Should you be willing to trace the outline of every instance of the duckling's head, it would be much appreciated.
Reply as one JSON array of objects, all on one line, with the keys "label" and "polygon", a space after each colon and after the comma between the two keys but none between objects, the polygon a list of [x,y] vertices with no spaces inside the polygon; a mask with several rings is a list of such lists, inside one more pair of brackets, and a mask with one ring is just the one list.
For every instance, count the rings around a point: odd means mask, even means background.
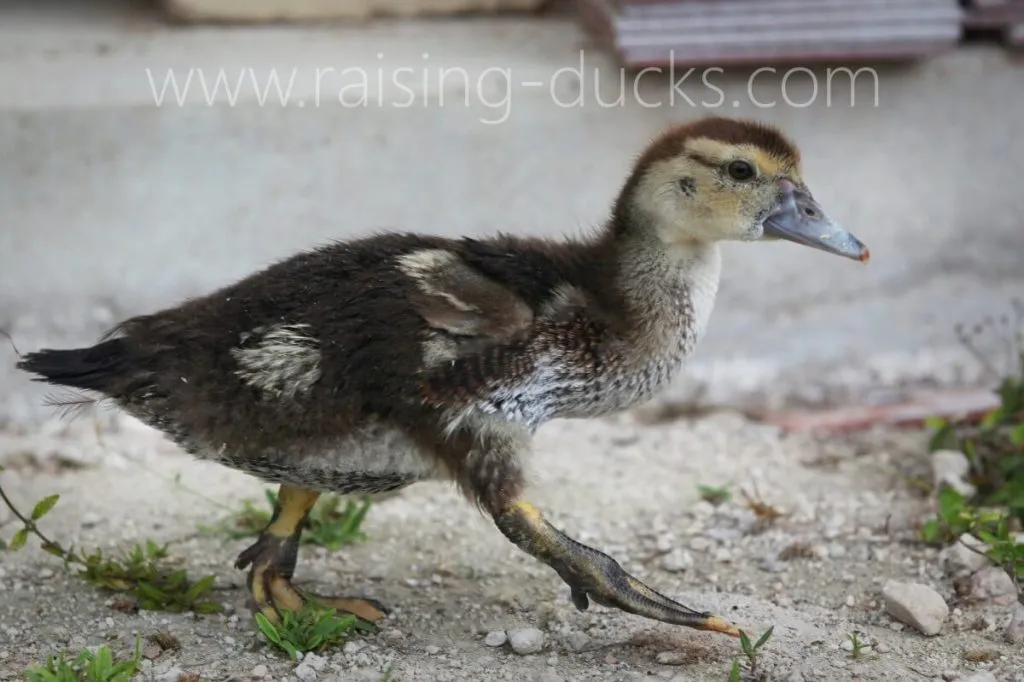
[{"label": "duckling's head", "polygon": [[641,155],[615,206],[614,225],[619,232],[641,231],[669,245],[705,243],[728,240],[784,239],[856,260],[868,261],[868,248],[830,218],[813,197],[802,178],[799,149],[777,129],[760,123],[720,117],[707,117],[673,128],[656,139]]}]

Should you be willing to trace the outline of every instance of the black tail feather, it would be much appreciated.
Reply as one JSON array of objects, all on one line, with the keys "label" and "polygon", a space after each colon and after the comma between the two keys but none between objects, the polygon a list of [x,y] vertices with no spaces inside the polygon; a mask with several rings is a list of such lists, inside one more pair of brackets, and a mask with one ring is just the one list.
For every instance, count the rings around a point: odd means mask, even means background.
[{"label": "black tail feather", "polygon": [[24,355],[17,364],[18,369],[38,375],[35,380],[55,385],[102,392],[106,392],[119,380],[123,380],[131,370],[130,360],[122,338],[108,340],[87,348],[63,350],[45,349]]}]

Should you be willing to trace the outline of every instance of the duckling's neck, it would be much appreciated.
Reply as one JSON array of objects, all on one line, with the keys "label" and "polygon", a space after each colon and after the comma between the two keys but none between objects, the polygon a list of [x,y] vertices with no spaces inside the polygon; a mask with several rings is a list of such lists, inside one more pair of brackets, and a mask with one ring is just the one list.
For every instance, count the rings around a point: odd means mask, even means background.
[{"label": "duckling's neck", "polygon": [[688,355],[705,332],[713,307],[720,281],[721,257],[717,242],[683,241],[667,244],[651,230],[637,231],[616,234],[617,271],[615,281],[631,324],[641,336],[672,346],[679,342],[685,346],[675,349],[683,355]]},{"label": "duckling's neck", "polygon": [[604,300],[614,308],[621,326],[604,345],[604,364],[593,379],[602,389],[587,404],[560,408],[561,416],[594,415],[629,407],[646,401],[670,384],[703,335],[712,310],[719,283],[720,256],[717,244],[680,244],[668,246],[656,236],[612,235],[605,244],[601,260],[605,265],[602,285],[609,288]]}]

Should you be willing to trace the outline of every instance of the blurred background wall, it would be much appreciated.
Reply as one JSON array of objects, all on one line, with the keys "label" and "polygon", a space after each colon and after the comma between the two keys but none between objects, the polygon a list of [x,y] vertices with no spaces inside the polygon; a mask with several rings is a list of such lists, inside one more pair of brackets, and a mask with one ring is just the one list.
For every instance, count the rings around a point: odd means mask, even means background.
[{"label": "blurred background wall", "polygon": [[[664,126],[707,113],[752,116],[780,125],[798,141],[804,153],[807,179],[822,202],[872,249],[868,267],[786,244],[729,244],[718,305],[706,340],[675,397],[701,392],[709,400],[811,400],[923,382],[953,383],[976,380],[977,369],[954,339],[953,325],[1007,312],[1012,295],[1024,295],[1024,193],[1020,189],[1024,66],[1003,41],[940,40],[925,58],[902,63],[806,59],[756,73],[773,61],[736,62],[714,55],[671,96],[685,65],[673,74],[622,70],[616,38],[586,30],[576,5],[532,0],[423,0],[421,4],[475,9],[470,15],[264,24],[227,21],[242,3],[219,0],[168,0],[168,6],[108,0],[6,0],[0,10],[0,324],[22,349],[86,344],[116,320],[210,291],[299,249],[378,230],[404,229],[454,235],[511,231],[559,237],[601,223],[636,151]],[[0,423],[23,429],[52,416],[37,388],[15,373],[13,350],[0,343]],[[226,81],[211,103],[197,83],[201,72],[211,86],[223,69]],[[368,75],[368,102],[357,105],[357,69]],[[836,69],[870,67],[855,83]],[[272,72],[289,92],[265,92]],[[179,102],[167,74],[183,89],[191,72],[192,84]],[[717,58],[726,65],[702,81],[701,75]],[[312,13],[331,3],[292,3]],[[461,70],[441,83],[436,75],[445,68]],[[393,80],[401,68],[411,75],[400,85]]]}]

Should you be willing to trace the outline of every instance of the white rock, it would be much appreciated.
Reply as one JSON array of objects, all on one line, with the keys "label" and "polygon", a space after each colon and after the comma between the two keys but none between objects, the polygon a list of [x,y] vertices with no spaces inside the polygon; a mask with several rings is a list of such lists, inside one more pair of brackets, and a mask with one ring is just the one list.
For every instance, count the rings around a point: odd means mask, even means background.
[{"label": "white rock", "polygon": [[521,655],[525,655],[538,653],[543,649],[545,636],[541,630],[534,628],[523,628],[509,631],[508,634],[510,644],[514,652]]},{"label": "white rock", "polygon": [[318,672],[322,671],[326,666],[329,660],[326,657],[310,652],[304,655],[302,661],[303,664],[312,668]]},{"label": "white rock", "polygon": [[997,682],[996,678],[990,671],[980,671],[966,676],[957,678],[956,682]]},{"label": "white rock", "polygon": [[581,652],[590,644],[591,638],[586,633],[579,631],[572,631],[567,638],[567,643],[570,649],[575,652]]},{"label": "white rock", "polygon": [[691,540],[690,545],[691,549],[697,552],[704,552],[710,549],[714,544],[713,540],[703,537],[696,537]]},{"label": "white rock", "polygon": [[970,472],[970,462],[964,453],[954,450],[939,450],[932,453],[931,460],[934,484],[936,489],[947,486],[966,496],[972,496],[976,491],[975,487],[965,480]]},{"label": "white rock", "polygon": [[674,572],[682,572],[690,569],[694,564],[694,560],[691,554],[687,551],[683,549],[676,549],[664,556],[661,560],[662,568],[667,571]]},{"label": "white rock", "polygon": [[263,664],[258,664],[260,665],[255,666],[250,673],[250,677],[257,679],[261,679],[267,677],[269,674],[269,669],[267,665]]},{"label": "white rock", "polygon": [[1011,620],[1004,633],[1004,637],[1009,643],[1016,644],[1024,641],[1024,606],[1018,602],[1013,609],[1013,614]]},{"label": "white rock", "polygon": [[1001,605],[1008,605],[1014,602],[1018,596],[1015,583],[1001,567],[989,566],[980,570],[971,577],[971,597],[980,600],[989,600]]},{"label": "white rock", "polygon": [[156,677],[156,682],[176,682],[184,674],[182,670],[176,667],[172,667],[165,672]]},{"label": "white rock", "polygon": [[486,646],[493,647],[502,647],[508,640],[507,634],[503,631],[497,630],[488,633],[485,637],[484,642]]},{"label": "white rock", "polygon": [[913,627],[927,636],[933,636],[939,633],[950,611],[943,598],[932,588],[921,584],[890,581],[885,582],[882,593],[886,606],[886,612],[895,619]]},{"label": "white rock", "polygon": [[941,557],[946,575],[955,576],[973,573],[992,564],[984,553],[987,548],[986,544],[969,533],[964,533],[949,547],[942,551]]},{"label": "white rock", "polygon": [[306,665],[304,661],[297,666],[293,671],[296,677],[302,682],[314,682],[317,678],[317,673],[315,669],[310,666]]},{"label": "white rock", "polygon": [[676,666],[685,664],[687,659],[686,655],[682,652],[678,651],[665,651],[657,654],[656,659],[657,663],[664,665],[671,665]]},{"label": "white rock", "polygon": [[357,639],[353,639],[346,642],[343,647],[342,650],[345,655],[353,655],[361,651],[367,646],[365,642]]}]

